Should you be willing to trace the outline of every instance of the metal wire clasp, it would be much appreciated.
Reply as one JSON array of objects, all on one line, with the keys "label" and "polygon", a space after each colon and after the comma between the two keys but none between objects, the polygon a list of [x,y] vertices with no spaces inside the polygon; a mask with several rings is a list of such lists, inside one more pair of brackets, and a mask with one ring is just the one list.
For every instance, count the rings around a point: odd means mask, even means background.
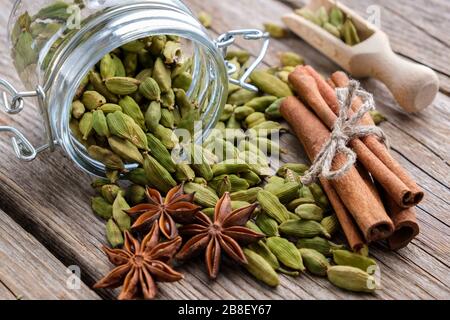
[{"label": "metal wire clasp", "polygon": [[[30,161],[35,159],[38,153],[49,148],[53,151],[55,146],[55,142],[53,138],[48,112],[48,111],[45,105],[45,93],[42,87],[38,86],[35,91],[21,92],[17,91],[11,83],[3,79],[0,79],[0,94],[1,92],[0,106],[2,106],[6,113],[13,115],[20,113],[24,107],[24,98],[31,97],[37,97],[41,113],[43,117],[48,143],[42,146],[35,148],[25,136],[16,128],[9,126],[0,126],[0,132],[8,132],[13,134],[12,141],[12,145],[17,157],[21,160],[26,161]],[[12,99],[7,99],[9,95]]]},{"label": "metal wire clasp", "polygon": [[[260,30],[256,29],[244,29],[240,30],[233,30],[223,34],[218,37],[215,41],[217,47],[221,50],[224,58],[227,54],[228,47],[235,43],[236,36],[242,36],[246,40],[263,40],[263,44],[260,52],[258,56],[255,60],[245,72],[241,77],[241,78],[237,80],[230,77],[229,81],[234,84],[241,86],[243,88],[253,91],[258,91],[258,88],[246,82],[251,74],[262,61],[267,51],[270,42],[269,38],[270,38],[269,34]],[[236,67],[232,64],[227,61],[226,60],[226,64],[228,69],[228,74],[230,75],[236,72]]]}]

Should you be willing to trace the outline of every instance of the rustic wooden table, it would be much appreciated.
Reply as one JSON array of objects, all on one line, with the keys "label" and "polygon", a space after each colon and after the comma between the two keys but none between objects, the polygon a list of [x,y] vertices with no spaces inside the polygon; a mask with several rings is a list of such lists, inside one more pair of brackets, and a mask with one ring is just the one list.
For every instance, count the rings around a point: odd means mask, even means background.
[{"label": "rustic wooden table", "polygon": [[[374,295],[359,295],[347,293],[332,286],[324,279],[303,275],[297,279],[282,277],[281,285],[276,291],[260,284],[238,267],[227,263],[222,267],[223,272],[216,282],[209,282],[201,264],[191,263],[182,267],[185,279],[178,283],[161,285],[159,298],[164,299],[446,299],[450,298],[450,174],[450,66],[448,59],[450,55],[450,25],[450,2],[446,0],[397,0],[343,0],[365,17],[369,5],[380,5],[382,28],[389,34],[394,50],[403,57],[428,65],[438,73],[441,81],[441,91],[431,107],[419,114],[409,115],[401,112],[384,86],[373,80],[363,81],[364,86],[375,95],[378,108],[390,119],[381,126],[390,137],[395,158],[412,173],[426,193],[426,199],[417,209],[422,234],[407,247],[397,252],[388,252],[383,245],[376,245],[371,251],[381,266],[383,290]],[[31,163],[18,162],[11,150],[9,137],[2,133],[0,142],[0,298],[49,299],[88,299],[111,298],[117,293],[110,291],[95,292],[88,288],[112,268],[100,248],[105,243],[103,222],[95,218],[89,207],[91,177],[78,170],[60,149],[53,153],[45,153]],[[303,2],[267,0],[234,1],[230,0],[185,0],[195,13],[204,10],[214,15],[213,36],[234,28],[260,27],[267,21],[279,22],[279,17]],[[294,35],[281,41],[272,41],[269,52],[264,61],[268,65],[277,64],[277,52],[291,50],[304,54],[308,63],[328,74],[339,68]],[[12,4],[11,0],[0,0],[0,76],[19,84],[9,56],[6,41],[7,34],[6,23]],[[22,129],[36,141],[42,140],[42,130],[39,116],[34,106],[29,104],[19,116],[9,117],[1,113],[0,124],[10,123]],[[282,139],[292,151],[284,161],[303,161],[304,156],[294,137],[287,135]],[[79,266],[83,283],[77,291],[66,284],[70,274],[65,268],[72,265]],[[250,51],[256,53],[258,49],[256,44],[245,44]]]}]

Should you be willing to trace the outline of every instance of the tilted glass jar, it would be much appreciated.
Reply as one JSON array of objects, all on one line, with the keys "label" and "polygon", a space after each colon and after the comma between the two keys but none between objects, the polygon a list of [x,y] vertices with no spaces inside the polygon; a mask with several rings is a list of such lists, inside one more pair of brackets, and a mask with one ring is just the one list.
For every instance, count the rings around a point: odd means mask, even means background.
[{"label": "tilted glass jar", "polygon": [[[235,30],[224,34],[215,40],[211,39],[207,32],[189,9],[180,0],[76,0],[72,2],[59,0],[18,0],[15,4],[9,20],[9,31],[12,57],[17,71],[28,92],[19,92],[7,81],[0,79],[0,92],[3,92],[0,103],[9,114],[16,114],[22,110],[24,97],[37,97],[46,131],[48,144],[35,149],[24,135],[15,128],[7,126],[0,126],[0,131],[12,133],[13,148],[20,159],[27,161],[33,160],[41,151],[61,146],[70,158],[80,167],[91,174],[104,175],[104,165],[90,158],[85,148],[72,136],[69,126],[72,100],[79,85],[85,76],[105,54],[131,41],[154,35],[171,35],[180,36],[193,55],[193,82],[187,94],[198,102],[203,111],[202,116],[203,135],[208,134],[209,129],[214,127],[221,113],[226,100],[229,81],[251,90],[257,90],[245,81],[262,59],[268,47],[268,35],[258,30]],[[263,40],[262,48],[258,57],[239,80],[232,79],[227,76],[234,73],[233,66],[224,60],[227,49],[235,40],[238,35],[248,40]]]}]

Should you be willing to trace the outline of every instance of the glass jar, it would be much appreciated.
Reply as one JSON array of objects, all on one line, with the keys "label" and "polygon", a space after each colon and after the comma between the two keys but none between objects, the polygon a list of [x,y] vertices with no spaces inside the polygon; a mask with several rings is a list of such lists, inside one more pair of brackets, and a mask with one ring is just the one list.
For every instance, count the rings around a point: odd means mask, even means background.
[{"label": "glass jar", "polygon": [[[232,82],[250,90],[257,90],[245,81],[262,59],[268,47],[268,35],[258,30],[237,30],[226,33],[215,40],[211,39],[207,32],[186,5],[178,0],[76,0],[70,3],[59,0],[18,0],[15,4],[9,20],[9,29],[11,52],[15,67],[28,92],[19,92],[7,81],[0,79],[0,91],[3,87],[3,106],[7,113],[16,114],[22,110],[24,98],[36,96],[42,114],[48,143],[36,149],[20,131],[8,126],[0,126],[0,131],[12,133],[13,148],[20,159],[27,161],[33,160],[41,151],[48,149],[54,150],[56,145],[61,146],[70,158],[82,169],[92,174],[103,176],[105,171],[104,165],[92,159],[87,153],[86,149],[72,136],[69,126],[72,100],[78,87],[85,76],[104,55],[129,42],[154,35],[172,35],[181,37],[193,54],[193,81],[187,93],[191,98],[196,100],[202,111],[202,134],[197,138],[202,140],[216,124],[227,98],[228,83]],[[224,58],[228,46],[233,44],[237,36],[242,36],[247,40],[263,40],[262,50],[257,58],[239,80],[227,77],[235,72],[232,64],[228,64]]]}]

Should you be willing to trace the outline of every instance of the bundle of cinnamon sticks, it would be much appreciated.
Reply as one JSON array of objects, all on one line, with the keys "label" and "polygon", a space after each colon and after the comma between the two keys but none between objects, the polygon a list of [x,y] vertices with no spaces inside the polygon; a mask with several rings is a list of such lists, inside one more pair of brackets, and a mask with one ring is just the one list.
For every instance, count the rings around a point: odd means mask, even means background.
[{"label": "bundle of cinnamon sticks", "polygon": [[[356,138],[350,141],[349,145],[357,155],[358,160],[354,166],[341,177],[331,180],[320,178],[321,183],[330,200],[351,248],[356,251],[360,250],[364,244],[386,239],[390,248],[394,250],[404,247],[420,232],[414,208],[423,198],[424,194],[416,183],[404,169],[391,155],[385,145],[374,136],[367,136],[362,138]],[[335,89],[348,86],[350,80],[344,72],[335,72],[328,80],[324,80],[320,74],[310,66],[299,66],[289,75],[289,81],[299,97],[287,97],[281,107],[281,113],[303,145],[310,159],[314,161],[323,146],[330,138],[332,129],[338,118],[340,108]],[[346,161],[346,157],[338,152],[333,160],[332,169],[337,171]],[[352,113],[357,112],[364,102],[357,96],[352,102]],[[361,121],[360,125],[374,126],[373,120],[367,113]]]}]

